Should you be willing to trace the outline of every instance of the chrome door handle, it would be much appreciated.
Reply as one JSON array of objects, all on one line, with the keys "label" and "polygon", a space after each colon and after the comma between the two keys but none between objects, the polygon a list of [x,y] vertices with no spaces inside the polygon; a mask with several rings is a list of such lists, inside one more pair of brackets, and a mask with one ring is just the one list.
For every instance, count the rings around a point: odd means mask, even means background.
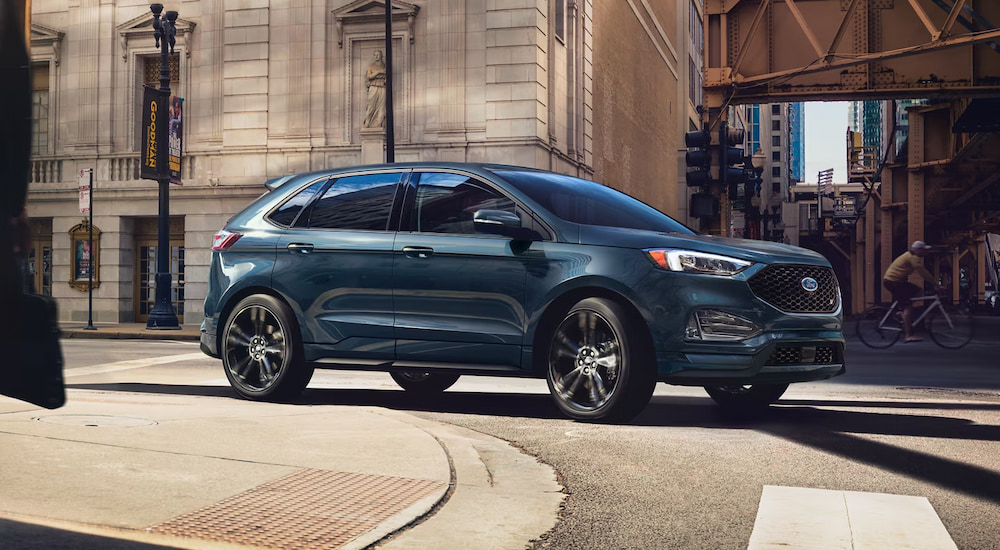
[{"label": "chrome door handle", "polygon": [[433,248],[412,246],[402,247],[402,251],[406,257],[423,259],[430,258],[434,252]]},{"label": "chrome door handle", "polygon": [[313,251],[314,247],[313,243],[290,243],[285,247],[289,252],[293,252],[308,253]]}]

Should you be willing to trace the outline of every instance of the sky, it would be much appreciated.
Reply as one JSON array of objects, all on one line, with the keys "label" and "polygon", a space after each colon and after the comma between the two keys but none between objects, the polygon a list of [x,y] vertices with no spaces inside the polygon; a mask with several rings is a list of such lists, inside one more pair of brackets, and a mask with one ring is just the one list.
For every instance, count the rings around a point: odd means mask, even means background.
[{"label": "sky", "polygon": [[805,166],[805,182],[816,183],[818,171],[834,168],[834,182],[841,183],[847,181],[846,160],[846,132],[848,125],[848,102],[810,102],[805,104],[804,128]]}]

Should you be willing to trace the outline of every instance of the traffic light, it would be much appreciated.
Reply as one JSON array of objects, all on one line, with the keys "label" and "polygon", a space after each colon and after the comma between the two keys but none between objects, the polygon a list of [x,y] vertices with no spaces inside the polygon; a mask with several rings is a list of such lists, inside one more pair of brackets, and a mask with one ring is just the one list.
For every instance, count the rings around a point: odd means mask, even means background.
[{"label": "traffic light", "polygon": [[720,180],[724,188],[728,190],[730,200],[735,200],[738,190],[738,184],[747,182],[743,165],[746,161],[743,148],[744,132],[739,129],[730,129],[727,124],[723,122],[719,131],[720,155]]},{"label": "traffic light", "polygon": [[712,160],[711,155],[711,132],[703,130],[689,132],[685,133],[685,144],[688,149],[685,158],[687,169],[686,177],[687,185],[693,187],[709,185],[712,181],[710,169]]}]

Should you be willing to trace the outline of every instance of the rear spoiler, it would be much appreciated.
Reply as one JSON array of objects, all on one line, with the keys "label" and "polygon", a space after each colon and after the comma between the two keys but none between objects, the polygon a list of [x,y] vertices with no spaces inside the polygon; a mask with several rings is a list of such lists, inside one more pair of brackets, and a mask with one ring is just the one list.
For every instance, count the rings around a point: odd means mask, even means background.
[{"label": "rear spoiler", "polygon": [[265,186],[269,192],[273,191],[289,180],[295,176],[292,174],[271,179],[265,182]]}]

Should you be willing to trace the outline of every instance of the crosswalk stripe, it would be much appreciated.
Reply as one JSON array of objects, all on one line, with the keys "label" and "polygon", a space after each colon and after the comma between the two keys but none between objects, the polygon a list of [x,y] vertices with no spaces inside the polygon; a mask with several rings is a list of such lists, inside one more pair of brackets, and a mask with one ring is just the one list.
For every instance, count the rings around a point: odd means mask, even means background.
[{"label": "crosswalk stripe", "polygon": [[207,358],[207,356],[200,352],[193,353],[165,356],[142,359],[130,360],[88,367],[83,367],[68,369],[64,371],[64,378],[106,373],[146,367],[156,365],[182,361]]},{"label": "crosswalk stripe", "polygon": [[749,541],[748,550],[880,550],[888,549],[931,550],[958,550],[929,501],[924,497],[792,487],[764,486],[754,528]]}]

